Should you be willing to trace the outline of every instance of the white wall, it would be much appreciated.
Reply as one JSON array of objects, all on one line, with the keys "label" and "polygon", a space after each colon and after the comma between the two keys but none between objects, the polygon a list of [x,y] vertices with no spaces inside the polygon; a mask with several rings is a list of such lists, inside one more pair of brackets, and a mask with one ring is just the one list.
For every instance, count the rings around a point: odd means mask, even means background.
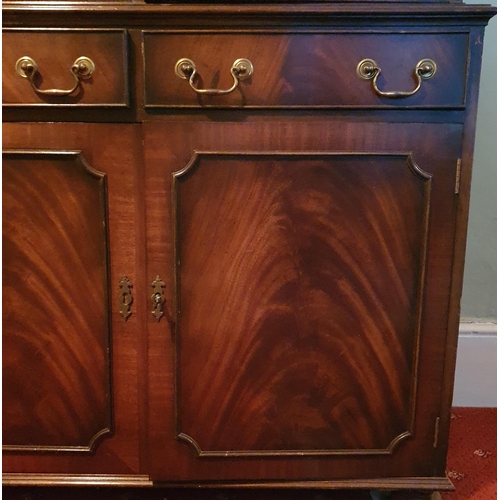
[{"label": "white wall", "polygon": [[496,323],[461,323],[460,331],[455,379],[455,386],[453,402],[453,406],[492,407],[497,407],[497,376],[496,369],[497,347]]},{"label": "white wall", "polygon": [[[497,299],[497,267],[496,263],[497,217],[496,197],[497,193],[497,48],[497,19],[493,17],[485,31],[474,161],[463,293],[461,305],[462,321],[460,331],[453,405],[458,406],[496,406],[496,373],[497,345],[496,333]],[[466,0],[466,3],[480,4],[491,3],[487,0]],[[491,4],[496,5],[496,0],[492,0]]]}]

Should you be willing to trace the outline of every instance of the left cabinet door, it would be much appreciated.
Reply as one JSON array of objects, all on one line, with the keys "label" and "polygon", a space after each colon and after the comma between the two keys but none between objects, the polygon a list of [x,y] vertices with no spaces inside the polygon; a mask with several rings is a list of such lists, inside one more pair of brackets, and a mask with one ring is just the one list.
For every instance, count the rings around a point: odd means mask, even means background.
[{"label": "left cabinet door", "polygon": [[[23,482],[22,474],[105,475],[139,475],[141,407],[137,375],[141,370],[141,352],[140,310],[126,292],[137,293],[137,264],[141,258],[137,243],[141,218],[137,207],[135,174],[140,171],[140,127],[133,125],[46,123],[19,124],[7,123],[3,132],[3,470]],[[123,285],[126,276],[132,285]]]}]

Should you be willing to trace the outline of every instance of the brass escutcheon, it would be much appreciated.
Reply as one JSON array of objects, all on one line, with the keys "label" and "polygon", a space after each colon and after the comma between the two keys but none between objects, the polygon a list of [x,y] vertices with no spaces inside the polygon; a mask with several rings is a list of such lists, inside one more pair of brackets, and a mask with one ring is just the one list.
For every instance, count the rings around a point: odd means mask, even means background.
[{"label": "brass escutcheon", "polygon": [[165,286],[165,284],[157,274],[155,279],[151,285],[153,288],[153,293],[151,296],[151,298],[153,309],[151,313],[155,318],[159,322],[161,318],[164,314],[163,310],[163,306],[165,299],[163,289]]},{"label": "brass escutcheon", "polygon": [[124,318],[125,322],[131,314],[130,307],[133,301],[133,299],[131,291],[132,285],[130,281],[127,276],[123,276],[119,283],[119,292],[118,296],[119,304],[119,309],[120,315]]}]

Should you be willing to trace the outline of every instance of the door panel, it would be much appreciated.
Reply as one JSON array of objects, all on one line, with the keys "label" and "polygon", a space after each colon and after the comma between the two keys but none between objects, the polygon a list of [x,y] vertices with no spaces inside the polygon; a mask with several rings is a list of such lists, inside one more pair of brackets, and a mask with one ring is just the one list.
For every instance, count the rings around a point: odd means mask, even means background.
[{"label": "door panel", "polygon": [[109,285],[105,174],[92,170],[80,153],[64,152],[18,152],[3,154],[3,383],[3,438],[4,450],[33,451],[92,451],[97,439],[112,432],[111,410],[110,341],[108,291]]},{"label": "door panel", "polygon": [[139,398],[137,384],[138,366],[142,366],[138,346],[139,311],[134,307],[127,323],[121,315],[118,297],[120,279],[125,275],[136,285],[136,229],[141,221],[135,201],[134,169],[140,162],[140,129],[132,125],[40,124],[3,124],[4,151],[3,176],[4,257],[3,268],[3,406],[4,446],[3,469],[5,473],[139,474]]},{"label": "door panel", "polygon": [[430,177],[416,167],[409,156],[382,154],[299,154],[197,153],[186,168],[175,174],[175,207],[177,286],[176,326],[177,360],[176,398],[178,438],[194,446],[199,456],[311,455],[391,453],[395,445],[413,434],[416,349],[419,331],[422,265],[426,243]]},{"label": "door panel", "polygon": [[150,466],[154,479],[239,481],[324,479],[433,476],[435,432],[439,406],[447,323],[447,311],[456,210],[455,171],[462,130],[460,125],[351,123],[306,119],[285,121],[233,122],[197,121],[145,124],[148,272],[151,281],[158,273],[165,282],[165,319],[149,322]]}]

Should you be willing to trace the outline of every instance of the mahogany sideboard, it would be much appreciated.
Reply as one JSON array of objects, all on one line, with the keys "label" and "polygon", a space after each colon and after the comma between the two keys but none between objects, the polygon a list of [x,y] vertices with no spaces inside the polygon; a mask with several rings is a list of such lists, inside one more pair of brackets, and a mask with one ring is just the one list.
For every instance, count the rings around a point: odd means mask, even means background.
[{"label": "mahogany sideboard", "polygon": [[3,484],[8,498],[113,498],[162,499],[176,490],[176,498],[312,498],[316,491],[352,490],[339,498],[380,498],[385,491],[410,490],[412,497],[438,498],[436,491],[453,489],[445,471],[484,25],[496,13],[492,7],[443,2],[365,2],[170,4],[23,1],[3,3]]}]

